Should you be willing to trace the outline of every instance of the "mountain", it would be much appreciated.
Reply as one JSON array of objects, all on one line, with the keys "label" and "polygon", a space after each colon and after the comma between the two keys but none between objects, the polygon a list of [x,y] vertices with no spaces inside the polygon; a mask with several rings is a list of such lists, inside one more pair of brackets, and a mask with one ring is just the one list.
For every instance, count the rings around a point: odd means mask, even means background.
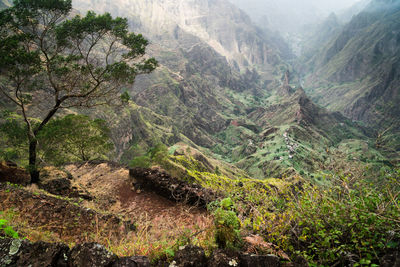
[{"label": "mountain", "polygon": [[[119,159],[126,162],[136,155],[135,149],[144,146],[150,146],[160,141],[168,145],[181,141],[206,152],[207,157],[221,159],[244,170],[251,176],[259,178],[283,176],[301,172],[307,175],[312,175],[328,164],[333,156],[332,151],[341,150],[341,145],[351,139],[364,140],[352,144],[356,147],[363,147],[368,138],[364,129],[352,123],[338,113],[331,113],[313,104],[301,88],[293,89],[299,85],[284,59],[290,57],[286,45],[270,32],[261,30],[252,23],[248,16],[233,5],[224,0],[210,1],[152,1],[124,1],[103,2],[91,1],[75,1],[75,6],[82,12],[93,8],[96,12],[110,12],[114,15],[129,17],[132,30],[143,33],[151,42],[149,53],[160,61],[160,67],[150,75],[138,77],[134,86],[130,91],[135,104],[123,112],[103,112],[96,115],[113,122],[113,137]],[[383,160],[377,151],[372,151],[367,160]],[[342,151],[348,157],[349,151]]]},{"label": "mountain", "polygon": [[[177,143],[184,143],[193,150],[200,151],[208,163],[219,159],[221,163],[206,164],[208,172],[217,171],[217,166],[224,173],[230,173],[231,177],[244,176],[231,165],[246,171],[247,175],[260,179],[271,177],[283,177],[301,173],[309,177],[322,177],[322,173],[335,172],[334,165],[337,157],[344,162],[348,159],[354,160],[354,165],[369,165],[374,166],[383,162],[385,158],[373,148],[370,132],[363,127],[350,121],[338,113],[331,112],[313,103],[301,87],[296,71],[285,61],[292,56],[285,43],[278,37],[255,26],[246,14],[225,0],[162,1],[158,0],[144,1],[77,1],[72,4],[81,14],[92,9],[98,13],[109,12],[116,16],[127,17],[132,31],[143,33],[150,42],[147,53],[159,61],[159,67],[151,74],[137,77],[133,88],[128,88],[132,101],[124,107],[105,107],[101,109],[80,111],[93,117],[105,119],[111,129],[111,137],[116,148],[114,160],[127,164],[135,157],[144,155],[147,150],[161,142],[173,148]],[[333,15],[325,25],[333,24],[332,31],[336,28],[336,19]],[[40,109],[31,114],[40,116]],[[334,33],[328,31],[327,36]]]},{"label": "mountain", "polygon": [[208,45],[221,55],[225,57],[230,64],[241,69],[249,65],[257,65],[267,69],[279,62],[278,56],[279,51],[274,43],[268,41],[262,31],[255,27],[248,16],[242,11],[225,0],[210,1],[206,0],[152,1],[83,1],[75,0],[72,4],[81,11],[94,10],[99,13],[107,11],[113,15],[131,18],[131,25],[133,30],[141,32],[151,39],[161,43],[165,46],[174,48],[178,45],[189,47],[192,43],[183,43],[179,36],[182,32],[197,38]]},{"label": "mountain", "polygon": [[[268,39],[264,33],[252,24],[247,15],[227,2],[221,1],[183,1],[179,3],[166,1],[136,1],[132,4],[123,1],[103,2],[99,6],[96,1],[78,1],[73,4],[82,12],[92,8],[98,13],[108,11],[116,15],[128,17],[131,22],[132,30],[143,33],[151,42],[149,54],[157,58],[161,66],[151,75],[138,78],[130,93],[137,104],[159,115],[154,117],[161,117],[156,124],[164,128],[160,141],[169,144],[168,137],[163,137],[175,127],[184,136],[203,147],[213,147],[216,142],[212,135],[225,129],[235,112],[244,113],[245,106],[232,95],[249,94],[264,95],[267,87],[272,85],[276,75],[279,75],[278,66],[284,65],[277,45]],[[139,128],[143,131],[128,131],[128,136],[116,140],[119,156],[131,145],[135,145],[140,140],[147,139],[155,131],[147,130],[152,123],[139,123],[138,119],[124,118],[124,124],[116,126],[116,129]]]},{"label": "mountain", "polygon": [[[303,65],[306,69],[304,78],[306,91],[310,94],[313,100],[332,111],[339,111],[351,119],[360,121],[376,129],[378,134],[388,129],[393,133],[399,132],[400,128],[399,118],[400,114],[400,108],[398,104],[400,100],[399,81],[400,73],[400,5],[398,1],[373,1],[363,12],[353,18],[340,32],[332,38],[313,56],[311,60]],[[400,149],[397,144],[395,151]],[[397,135],[392,135],[395,140]]]}]

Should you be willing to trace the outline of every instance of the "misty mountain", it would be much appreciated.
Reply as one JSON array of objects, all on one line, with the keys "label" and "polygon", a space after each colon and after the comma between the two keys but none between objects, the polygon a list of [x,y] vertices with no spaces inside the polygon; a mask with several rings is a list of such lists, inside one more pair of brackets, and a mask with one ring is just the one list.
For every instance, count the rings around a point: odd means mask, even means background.
[{"label": "misty mountain", "polygon": [[[260,30],[243,11],[226,1],[202,1],[198,0],[173,2],[152,0],[130,3],[126,1],[101,2],[95,1],[75,1],[75,6],[82,12],[93,8],[96,12],[110,12],[115,15],[128,17],[131,23],[132,30],[143,33],[151,42],[149,54],[157,58],[161,65],[155,72],[147,76],[139,77],[131,91],[132,98],[139,107],[146,108],[145,116],[134,114],[121,120],[121,124],[114,127],[115,139],[123,159],[129,159],[131,155],[128,148],[146,140],[151,143],[156,138],[153,133],[157,132],[162,142],[171,145],[182,138],[193,144],[210,150],[213,154],[246,170],[250,175],[259,177],[278,176],[288,168],[295,172],[304,171],[311,174],[324,164],[325,159],[321,155],[326,154],[320,145],[310,146],[316,140],[328,147],[337,145],[349,137],[366,138],[362,130],[348,123],[345,118],[316,107],[308,98],[302,90],[294,90],[295,84],[288,84],[295,81],[286,75],[283,83],[282,78],[289,66],[284,59],[290,56],[283,41],[269,31]],[[285,132],[299,143],[303,143],[297,154],[282,137]],[[340,126],[344,135],[331,130],[327,123]],[[149,110],[155,114],[156,119],[149,118]],[[180,138],[172,135],[173,130],[181,134]],[[302,163],[307,158],[315,160]]]},{"label": "misty mountain", "polygon": [[327,17],[331,12],[339,12],[349,7],[357,1],[323,1],[307,0],[303,1],[285,0],[229,0],[249,14],[256,24],[264,28],[268,28],[274,31],[278,31],[282,34],[291,33],[297,33],[304,30],[304,26],[309,26],[318,23]]},{"label": "misty mountain", "polygon": [[242,11],[227,1],[223,0],[212,1],[202,0],[159,1],[155,0],[149,1],[81,1],[75,0],[72,4],[81,11],[93,10],[99,13],[106,11],[115,16],[130,17],[132,30],[141,32],[154,42],[162,43],[164,47],[173,47],[183,45],[179,37],[180,32],[194,36],[211,47],[221,55],[225,57],[229,63],[239,69],[243,69],[249,65],[256,65],[267,70],[273,65],[279,63],[278,55],[281,54],[277,43],[274,43],[273,36],[268,37],[252,23],[249,17]]},{"label": "misty mountain", "polygon": [[307,91],[318,103],[332,110],[338,111],[355,120],[359,120],[381,131],[392,125],[391,130],[399,131],[399,121],[400,111],[399,107],[400,97],[399,87],[400,67],[400,6],[398,1],[373,1],[363,12],[356,16],[336,35],[331,38],[307,64],[310,74],[305,77]]}]

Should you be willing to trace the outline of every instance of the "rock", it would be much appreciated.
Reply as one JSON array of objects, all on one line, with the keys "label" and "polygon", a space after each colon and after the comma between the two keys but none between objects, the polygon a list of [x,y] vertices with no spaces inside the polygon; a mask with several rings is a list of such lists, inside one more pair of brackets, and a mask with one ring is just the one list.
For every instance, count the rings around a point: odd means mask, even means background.
[{"label": "rock", "polygon": [[68,253],[69,249],[66,245],[58,243],[49,243],[41,242],[31,243],[25,240],[11,239],[0,239],[0,266],[27,266],[38,267],[51,266],[68,267]]},{"label": "rock", "polygon": [[176,254],[174,260],[176,263],[175,265],[178,267],[206,267],[207,265],[207,258],[206,258],[204,250],[202,248],[195,246],[185,246],[185,247],[179,250]]},{"label": "rock", "polygon": [[385,256],[384,255],[380,261],[380,266],[385,267],[400,267],[400,247],[399,245],[397,249],[388,249]]},{"label": "rock", "polygon": [[157,169],[134,168],[129,170],[129,174],[132,180],[135,184],[135,188],[143,189],[154,192],[161,196],[177,202],[185,202],[188,204],[204,208],[206,208],[207,204],[215,200],[219,197],[213,190],[203,188],[199,185],[191,184],[173,177],[168,174]]},{"label": "rock", "polygon": [[69,196],[73,191],[70,180],[69,180],[65,178],[57,178],[55,179],[47,180],[43,182],[40,182],[39,185],[40,188],[45,190],[50,193],[56,195],[65,196]]},{"label": "rock", "polygon": [[108,251],[101,245],[94,243],[88,243],[77,245],[71,251],[66,245],[59,243],[51,243],[41,242],[31,243],[27,240],[23,240],[4,238],[0,238],[0,267],[10,266],[17,267],[21,266],[42,267],[103,267],[107,266],[114,267],[150,267],[150,263],[148,258],[143,256],[124,257],[120,258]]},{"label": "rock", "polygon": [[84,244],[80,244],[75,247],[71,250],[69,262],[71,267],[99,267],[112,266],[113,263],[117,261],[118,257],[114,254],[108,251],[102,246],[96,243],[86,243]]},{"label": "rock", "polygon": [[215,250],[209,259],[208,264],[209,267],[231,267],[240,266],[239,263],[239,256],[232,252],[228,252],[221,250]]},{"label": "rock", "polygon": [[279,257],[278,257],[274,255],[263,255],[245,254],[241,254],[239,258],[240,258],[240,266],[243,267],[278,267],[280,266],[280,262]]},{"label": "rock", "polygon": [[16,184],[26,185],[30,183],[30,177],[26,170],[22,168],[19,168],[15,163],[7,161],[7,162],[2,161],[1,163],[0,161],[0,182],[8,182]]},{"label": "rock", "polygon": [[148,258],[143,256],[135,256],[131,257],[126,257],[120,258],[115,262],[113,263],[112,267],[151,267],[150,262]]}]

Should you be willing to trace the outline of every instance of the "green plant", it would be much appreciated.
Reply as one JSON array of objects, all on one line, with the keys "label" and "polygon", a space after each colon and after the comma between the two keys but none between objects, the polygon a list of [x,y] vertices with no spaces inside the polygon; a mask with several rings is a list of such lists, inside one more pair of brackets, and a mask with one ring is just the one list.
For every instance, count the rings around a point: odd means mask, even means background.
[{"label": "green plant", "polygon": [[352,263],[354,266],[379,264],[380,258],[384,255],[387,248],[399,246],[400,234],[397,230],[400,226],[400,200],[399,196],[400,186],[397,180],[386,176],[380,178],[380,186],[348,175],[336,179],[335,185],[327,189],[310,185],[303,185],[302,189],[286,196],[293,201],[287,201],[287,208],[277,218],[274,222],[269,222],[267,238],[295,255],[299,254],[306,258],[309,262],[318,266],[345,265]]},{"label": "green plant", "polygon": [[75,115],[71,114],[61,118],[56,118],[49,122],[38,135],[38,138],[40,146],[40,152],[43,158],[48,162],[58,165],[64,164],[65,162],[86,161],[96,159],[107,159],[107,154],[112,150],[114,146],[109,137],[110,131],[103,120],[97,119],[93,120],[84,115]]},{"label": "green plant", "polygon": [[[0,91],[6,97],[8,101],[16,106],[24,117],[25,131],[29,144],[29,169],[33,183],[39,182],[39,174],[37,160],[38,135],[59,110],[65,108],[92,107],[121,100],[119,96],[121,89],[132,84],[138,74],[149,73],[157,67],[157,61],[153,58],[144,58],[148,42],[142,35],[129,32],[127,19],[119,18],[114,18],[108,13],[101,15],[97,15],[93,12],[89,12],[84,16],[76,16],[71,19],[72,4],[71,0],[48,1],[44,0],[15,0],[12,6],[0,12],[0,70],[1,82]],[[43,116],[34,123],[29,115],[36,107],[42,107]]]},{"label": "green plant", "polygon": [[2,219],[0,219],[0,235],[2,234],[6,236],[7,237],[15,238],[15,239],[19,238],[19,234],[10,226],[8,220]]},{"label": "green plant", "polygon": [[149,168],[154,164],[158,164],[164,167],[167,163],[167,160],[169,156],[168,147],[162,143],[158,143],[153,147],[149,149],[145,155],[139,156],[136,157],[131,160],[129,164],[130,167],[136,167]]},{"label": "green plant", "polygon": [[220,201],[209,203],[208,209],[213,211],[215,229],[215,239],[218,247],[223,248],[232,249],[236,249],[240,248],[242,244],[242,240],[240,236],[240,232],[241,224],[239,219],[235,211],[235,206],[231,198],[226,198]]}]

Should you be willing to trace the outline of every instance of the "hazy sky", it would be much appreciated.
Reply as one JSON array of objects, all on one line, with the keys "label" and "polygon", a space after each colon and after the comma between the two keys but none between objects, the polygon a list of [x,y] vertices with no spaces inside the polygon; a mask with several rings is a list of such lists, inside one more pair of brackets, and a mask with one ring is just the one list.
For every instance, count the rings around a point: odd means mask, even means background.
[{"label": "hazy sky", "polygon": [[369,1],[367,0],[228,0],[250,15],[254,22],[263,27],[282,32],[290,32],[297,31],[305,25],[317,23],[324,19],[332,12],[339,13],[349,8],[359,1]]},{"label": "hazy sky", "polygon": [[[310,2],[317,7],[318,7],[327,12],[336,11],[350,7],[354,4],[360,0],[305,0],[304,2],[308,1]],[[304,1],[302,0],[290,0],[295,5],[300,4]],[[279,0],[276,1],[279,2]]]}]

